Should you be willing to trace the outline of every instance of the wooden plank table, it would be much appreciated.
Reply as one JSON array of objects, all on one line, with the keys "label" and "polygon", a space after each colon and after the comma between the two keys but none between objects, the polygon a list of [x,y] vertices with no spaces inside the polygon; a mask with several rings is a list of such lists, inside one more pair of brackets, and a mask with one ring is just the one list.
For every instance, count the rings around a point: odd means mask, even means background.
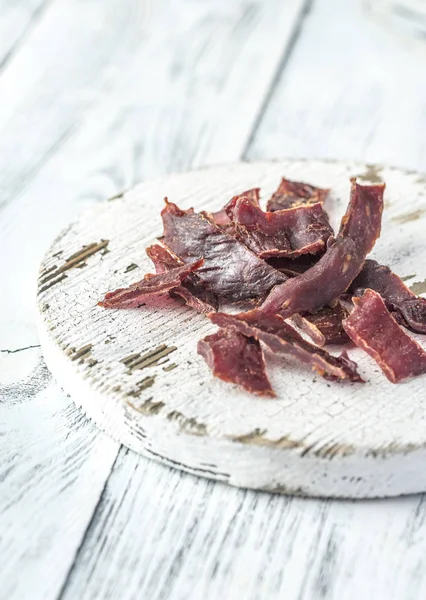
[{"label": "wooden plank table", "polygon": [[426,46],[390,31],[364,11],[361,0],[202,0],[0,0],[0,439],[0,598],[9,600],[196,599],[357,599],[416,600],[426,597],[426,505],[424,496],[369,502],[334,502],[275,496],[234,489],[179,473],[139,457],[97,431],[53,382],[43,362],[34,325],[34,289],[39,259],[56,232],[83,209],[155,175],[228,160],[301,156],[345,158],[389,163],[426,171]]}]

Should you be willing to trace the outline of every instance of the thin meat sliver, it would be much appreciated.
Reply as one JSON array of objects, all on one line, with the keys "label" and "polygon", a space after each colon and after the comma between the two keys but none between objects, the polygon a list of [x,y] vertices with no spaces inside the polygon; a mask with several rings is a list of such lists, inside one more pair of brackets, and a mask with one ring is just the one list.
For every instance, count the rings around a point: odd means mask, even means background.
[{"label": "thin meat sliver", "polygon": [[103,300],[98,303],[98,305],[107,308],[128,308],[137,307],[146,297],[165,293],[180,286],[181,282],[192,272],[200,268],[203,264],[203,260],[201,259],[188,264],[174,268],[166,272],[154,275],[150,274],[145,275],[144,279],[131,285],[126,288],[121,288],[106,294]]},{"label": "thin meat sliver", "polygon": [[426,373],[426,351],[401,328],[386,308],[385,302],[377,292],[367,288],[362,297],[353,297],[355,308],[347,319],[343,321],[343,326],[352,340],[375,360],[391,383],[396,383],[406,378]]},{"label": "thin meat sliver", "polygon": [[339,233],[335,241],[331,240],[325,254],[307,271],[274,288],[258,310],[270,314],[278,312],[286,319],[295,313],[314,312],[327,305],[336,301],[362,269],[366,256],[371,250],[380,234],[383,203],[384,184],[367,186],[359,185],[353,178],[349,206],[341,222]]},{"label": "thin meat sliver", "polygon": [[275,396],[267,376],[263,353],[258,341],[252,337],[247,337],[233,329],[220,329],[217,333],[208,336],[198,342],[198,353],[203,357],[215,376],[227,382],[235,383],[246,390],[260,396],[271,397]]},{"label": "thin meat sliver", "polygon": [[349,337],[345,331],[343,325],[343,320],[349,315],[349,311],[338,301],[335,307],[325,307],[315,313],[306,313],[293,315],[292,319],[296,325],[306,333],[311,336],[315,343],[320,345],[329,344],[344,344],[350,341]]},{"label": "thin meat sliver", "polygon": [[363,269],[351,285],[351,289],[355,295],[362,294],[365,289],[369,288],[379,293],[386,303],[389,309],[393,312],[399,323],[416,332],[422,333],[426,333],[426,299],[416,296],[390,268],[380,264],[374,260],[369,259],[365,261]]},{"label": "thin meat sliver", "polygon": [[223,313],[210,314],[211,321],[220,327],[234,329],[246,336],[255,338],[262,342],[273,352],[292,356],[326,379],[331,380],[347,380],[357,382],[363,382],[357,371],[356,364],[350,360],[344,351],[339,357],[333,356],[324,350],[306,341],[289,325],[280,316],[262,314],[256,311],[249,313],[243,313],[239,315],[234,315]]},{"label": "thin meat sliver", "polygon": [[231,198],[231,200],[220,210],[216,212],[210,213],[213,219],[217,225],[225,227],[231,225],[230,211],[237,201],[241,198],[245,197],[259,205],[260,193],[260,188],[253,188]]},{"label": "thin meat sliver", "polygon": [[287,279],[285,275],[276,270],[254,254],[234,237],[224,231],[216,224],[208,213],[195,213],[193,209],[182,210],[172,203],[168,203],[162,212],[164,228],[163,242],[185,263],[204,258],[204,266],[196,272],[206,289],[231,302],[237,302],[263,299],[274,286],[281,283]]},{"label": "thin meat sliver", "polygon": [[319,203],[323,204],[329,193],[329,190],[320,188],[301,182],[297,182],[282,178],[281,182],[278,188],[267,203],[267,211],[273,212],[274,211],[312,204]]}]

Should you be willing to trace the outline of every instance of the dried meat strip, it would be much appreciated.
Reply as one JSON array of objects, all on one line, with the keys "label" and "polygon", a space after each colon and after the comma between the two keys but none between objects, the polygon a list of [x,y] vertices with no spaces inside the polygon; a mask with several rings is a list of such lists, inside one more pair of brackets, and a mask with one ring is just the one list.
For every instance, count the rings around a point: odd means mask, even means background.
[{"label": "dried meat strip", "polygon": [[383,203],[384,184],[364,186],[359,184],[353,178],[349,206],[342,219],[339,233],[336,240],[329,240],[327,251],[316,264],[304,273],[288,280],[284,283],[274,288],[259,309],[266,313],[280,313],[285,319],[296,313],[315,312],[326,305],[334,303],[349,286],[362,269],[366,256],[371,250],[380,234]]},{"label": "dried meat strip", "polygon": [[253,188],[233,197],[221,210],[210,214],[211,215],[216,224],[222,226],[227,226],[231,224],[231,219],[229,215],[229,212],[238,200],[239,199],[245,197],[259,205],[260,193],[260,188]]},{"label": "dried meat strip", "polygon": [[350,360],[345,351],[338,357],[333,356],[324,350],[306,341],[289,325],[280,316],[262,314],[255,310],[250,313],[242,313],[238,315],[234,315],[223,313],[216,313],[209,316],[212,322],[220,327],[235,329],[247,337],[251,336],[263,342],[268,348],[274,352],[293,356],[301,362],[308,365],[311,369],[326,379],[331,380],[348,380],[356,382],[363,382],[357,371],[356,364]]},{"label": "dried meat strip", "polygon": [[258,203],[246,197],[241,197],[233,205],[229,207],[228,212],[235,227],[235,233],[239,240],[260,257],[264,258],[285,256],[295,258],[304,254],[315,254],[324,252],[328,238],[333,234],[328,218],[320,203],[271,212],[263,212]]},{"label": "dried meat strip", "polygon": [[415,332],[426,333],[426,299],[416,296],[389,267],[381,265],[374,260],[367,259],[365,262],[363,269],[351,285],[351,290],[354,294],[358,295],[362,294],[365,289],[369,288],[379,293],[386,303],[388,307],[400,323]]},{"label": "dried meat strip", "polygon": [[129,308],[138,306],[146,297],[165,293],[180,286],[181,282],[192,272],[200,268],[203,264],[203,259],[174,268],[166,272],[153,275],[151,274],[145,275],[144,279],[126,288],[121,288],[106,294],[104,300],[99,302],[98,305],[107,308]]},{"label": "dried meat strip", "polygon": [[377,292],[367,288],[363,296],[353,298],[355,308],[343,323],[345,330],[354,342],[374,359],[391,382],[396,383],[409,377],[426,373],[426,351],[401,328],[386,308],[385,302]]},{"label": "dried meat strip", "polygon": [[329,193],[329,189],[323,189],[301,182],[297,182],[282,178],[281,182],[278,188],[267,203],[267,211],[273,212],[279,210],[297,207],[298,206],[306,206],[310,204],[320,203],[323,204]]},{"label": "dried meat strip", "polygon": [[[339,302],[333,307],[325,307],[313,314],[309,313],[295,314],[292,318],[297,326],[312,337],[313,341],[319,345],[330,344],[343,344],[348,343],[350,339],[343,326],[343,320],[347,318],[350,312]],[[320,335],[322,337],[322,344]]]},{"label": "dried meat strip", "polygon": [[215,376],[227,382],[235,383],[249,392],[262,396],[271,397],[276,396],[268,379],[262,350],[258,341],[252,337],[247,337],[233,329],[220,329],[217,333],[208,336],[198,342],[198,353],[203,357]]},{"label": "dried meat strip", "polygon": [[182,210],[172,203],[168,203],[162,212],[164,231],[163,242],[185,263],[191,262],[196,259],[204,258],[204,265],[197,273],[207,290],[231,302],[238,302],[250,300],[262,300],[274,286],[281,283],[287,279],[285,275],[276,270],[254,254],[234,237],[216,225],[208,213],[196,213],[193,209]]},{"label": "dried meat strip", "polygon": [[[184,299],[185,303],[201,313],[208,313],[218,310],[219,303],[218,298],[215,294],[206,289],[201,280],[196,273],[190,273],[182,282],[179,286],[170,290],[171,296],[176,295]],[[154,264],[157,273],[161,273],[169,271],[174,268],[183,265],[182,261],[168,249],[158,244],[147,247],[146,252]]]}]

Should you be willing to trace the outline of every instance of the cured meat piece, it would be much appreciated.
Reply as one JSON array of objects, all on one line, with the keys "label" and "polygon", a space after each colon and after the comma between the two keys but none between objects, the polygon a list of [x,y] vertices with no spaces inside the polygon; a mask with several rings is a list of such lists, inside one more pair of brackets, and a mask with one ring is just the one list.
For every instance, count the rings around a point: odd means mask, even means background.
[{"label": "cured meat piece", "polygon": [[381,265],[374,260],[367,259],[365,262],[363,269],[351,285],[351,290],[354,294],[358,295],[362,294],[365,289],[369,288],[379,293],[384,300],[391,311],[396,313],[395,316],[399,323],[414,331],[421,333],[426,333],[426,299],[416,296],[389,267]]},{"label": "cured meat piece", "polygon": [[227,382],[235,383],[246,390],[257,395],[271,397],[275,396],[265,370],[265,364],[262,350],[258,341],[252,337],[247,337],[234,330],[226,329],[221,329],[216,333],[206,337],[198,342],[198,353],[203,357],[215,376]]},{"label": "cured meat piece", "polygon": [[200,268],[203,264],[203,259],[174,268],[166,272],[154,275],[150,274],[145,275],[144,279],[126,288],[121,288],[106,294],[104,300],[99,302],[98,305],[107,308],[129,308],[138,306],[146,297],[165,293],[180,286],[181,282],[192,272]]},{"label": "cured meat piece", "polygon": [[[313,340],[320,345],[327,344],[343,344],[351,341],[343,326],[342,321],[349,316],[349,312],[339,301],[334,308],[326,307],[315,313],[303,313],[302,315],[296,314],[292,317],[296,325],[312,337]],[[323,337],[323,344],[320,340],[319,336]]]},{"label": "cured meat piece", "polygon": [[353,297],[355,307],[351,314],[343,323],[345,330],[354,342],[374,359],[391,382],[396,383],[406,378],[424,373],[426,373],[426,353],[420,345],[406,333],[402,329],[388,311],[380,294],[368,288],[361,297]]},{"label": "cured meat piece", "polygon": [[301,315],[296,313],[287,320],[294,326],[310,337],[313,342],[318,346],[323,346],[327,343],[325,337],[318,328],[307,319]]},{"label": "cured meat piece", "polygon": [[306,341],[289,325],[278,315],[267,315],[255,310],[237,315],[222,313],[209,314],[211,321],[220,327],[235,329],[247,337],[252,336],[265,344],[274,352],[293,356],[301,362],[307,365],[314,371],[326,379],[331,380],[346,380],[362,382],[361,378],[357,372],[356,363],[350,360],[345,351],[338,357],[333,356],[324,350]]},{"label": "cured meat piece", "polygon": [[266,260],[269,264],[289,277],[294,277],[306,271],[314,265],[318,260],[320,256],[308,254],[306,255],[302,255],[296,258],[280,257],[272,257]]},{"label": "cured meat piece", "polygon": [[278,188],[267,203],[267,211],[273,212],[279,210],[297,207],[298,206],[304,206],[317,203],[323,204],[329,193],[329,189],[321,189],[305,183],[292,181],[282,178],[281,182]]},{"label": "cured meat piece", "polygon": [[241,197],[227,210],[235,226],[235,231],[238,239],[260,257],[265,258],[276,256],[297,257],[303,254],[317,254],[325,250],[327,240],[333,233],[326,214],[319,203],[271,212],[265,212],[259,207],[258,203],[246,197]]},{"label": "cured meat piece", "polygon": [[327,250],[317,263],[304,273],[297,276],[274,288],[259,309],[266,313],[280,313],[285,319],[296,313],[314,312],[326,305],[333,303],[347,289],[363,267],[366,255],[370,252],[380,234],[383,203],[384,184],[363,186],[356,183],[353,178],[349,206],[342,219],[339,233],[336,239],[329,241]]},{"label": "cured meat piece", "polygon": [[168,203],[162,212],[164,231],[163,241],[185,264],[199,258],[204,258],[204,266],[197,273],[207,290],[232,302],[237,302],[251,300],[261,301],[274,286],[286,280],[286,276],[276,270],[249,250],[233,236],[227,233],[214,223],[210,215],[206,213],[195,213],[193,209],[182,210],[172,203]]},{"label": "cured meat piece", "polygon": [[222,226],[226,226],[231,224],[231,219],[229,215],[229,212],[238,200],[239,199],[245,197],[259,205],[260,193],[260,188],[253,188],[233,197],[221,210],[210,214],[211,215],[216,224]]},{"label": "cured meat piece", "polygon": [[[184,299],[185,303],[199,312],[208,313],[217,310],[219,304],[217,296],[206,289],[198,276],[194,273],[190,273],[182,282],[179,286],[170,290],[170,295],[176,295]],[[163,273],[184,264],[181,260],[168,249],[160,245],[156,244],[147,248],[146,252],[153,262],[157,273]]]}]

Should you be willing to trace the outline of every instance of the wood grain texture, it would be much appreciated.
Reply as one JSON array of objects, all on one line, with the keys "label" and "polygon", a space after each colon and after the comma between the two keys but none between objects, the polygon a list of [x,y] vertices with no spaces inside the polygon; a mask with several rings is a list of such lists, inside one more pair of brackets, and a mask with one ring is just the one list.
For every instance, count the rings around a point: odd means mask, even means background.
[{"label": "wood grain texture", "polygon": [[66,397],[53,382],[37,347],[18,352],[0,354],[0,437],[2,441],[0,448],[0,543],[1,569],[0,573],[1,595],[5,598],[56,598],[61,587],[81,538],[81,525],[88,521],[99,499],[117,453],[117,444],[105,436],[99,434],[91,423],[84,419],[70,399]]},{"label": "wood grain texture", "polygon": [[[144,249],[162,233],[160,214],[164,195],[184,208],[219,210],[231,196],[258,185],[267,199],[283,176],[332,190],[327,206],[332,224],[338,224],[348,202],[350,177],[369,178],[372,168],[361,164],[317,161],[288,161],[269,163],[236,163],[175,175],[138,186],[112,202],[94,208],[60,234],[43,261],[40,272],[38,301],[41,344],[48,366],[63,387],[98,425],[120,442],[144,454],[193,473],[223,480],[233,485],[303,495],[349,497],[371,497],[407,494],[426,490],[426,478],[417,469],[426,456],[424,423],[424,378],[416,378],[397,386],[386,381],[377,364],[358,348],[349,350],[367,383],[333,385],[288,360],[269,360],[267,369],[278,398],[266,402],[212,377],[203,359],[195,352],[198,340],[216,329],[206,317],[169,299],[153,298],[138,309],[113,311],[96,306],[107,291],[128,285],[153,269]],[[394,169],[376,168],[374,178],[383,178],[387,185],[382,235],[373,255],[405,276],[414,271],[418,282],[426,277],[423,262],[423,220],[420,216],[401,227],[400,219],[419,210],[426,202],[426,187],[422,176]],[[128,273],[129,264],[138,266]]]},{"label": "wood grain texture", "polygon": [[[83,208],[118,192],[143,177],[220,157],[223,151],[228,159],[235,159],[244,145],[302,8],[303,1],[233,2],[135,2],[55,0],[8,62],[0,79],[2,106],[0,113],[0,201],[3,207],[0,217],[0,242],[3,259],[0,263],[2,289],[14,289],[14,294],[0,294],[1,371],[2,401],[14,405],[30,394],[42,393],[33,421],[27,421],[23,410],[7,421],[6,432],[14,431],[13,449],[24,447],[34,424],[44,423],[50,428],[45,438],[35,437],[31,447],[39,462],[31,463],[29,454],[7,454],[8,469],[0,482],[5,495],[12,489],[24,488],[33,463],[44,477],[32,477],[29,496],[39,508],[33,520],[31,506],[24,498],[16,502],[16,508],[0,514],[2,540],[11,540],[16,533],[17,516],[22,509],[29,544],[21,535],[15,545],[1,544],[0,557],[7,553],[6,568],[0,571],[0,583],[12,598],[56,598],[64,576],[81,541],[115,457],[117,444],[100,436],[98,442],[92,427],[80,425],[76,411],[67,411],[69,402],[50,380],[42,362],[31,363],[37,355],[37,338],[33,322],[33,291],[39,257],[53,235]],[[254,88],[249,76],[255,64],[260,72]],[[63,463],[75,464],[72,475],[67,474]],[[54,411],[46,407],[45,395],[49,395]]]},{"label": "wood grain texture", "polygon": [[52,0],[0,0],[0,71],[5,68],[16,52],[26,41],[39,20],[52,2]]},{"label": "wood grain texture", "polygon": [[399,36],[363,8],[363,3],[357,0],[316,0],[303,23],[301,34],[273,95],[246,156],[252,160],[288,156],[339,158],[366,162],[395,165],[425,172],[426,166],[426,80],[418,74],[424,71],[426,44],[413,45],[405,36]]},{"label": "wood grain texture", "polygon": [[309,500],[238,490],[189,476],[182,477],[178,472],[146,461],[123,449],[68,581],[62,600],[102,600],[106,598],[196,600],[236,599],[253,600],[289,599],[294,600],[357,600],[363,598],[418,600],[426,594],[424,562],[426,505],[423,497],[383,501],[334,502]]}]

